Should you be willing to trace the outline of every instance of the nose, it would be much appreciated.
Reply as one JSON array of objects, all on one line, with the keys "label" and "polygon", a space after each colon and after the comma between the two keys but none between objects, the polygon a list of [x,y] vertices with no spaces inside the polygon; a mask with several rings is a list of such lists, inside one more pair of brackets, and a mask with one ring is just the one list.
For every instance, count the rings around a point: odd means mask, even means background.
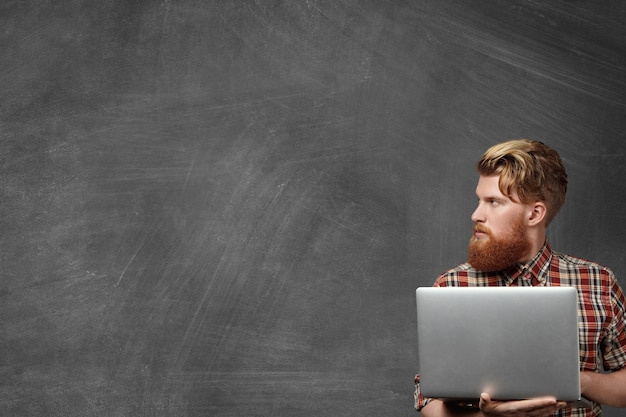
[{"label": "nose", "polygon": [[472,214],[471,217],[472,222],[476,223],[480,222],[484,222],[485,220],[482,208],[480,202],[479,202],[477,207]]}]

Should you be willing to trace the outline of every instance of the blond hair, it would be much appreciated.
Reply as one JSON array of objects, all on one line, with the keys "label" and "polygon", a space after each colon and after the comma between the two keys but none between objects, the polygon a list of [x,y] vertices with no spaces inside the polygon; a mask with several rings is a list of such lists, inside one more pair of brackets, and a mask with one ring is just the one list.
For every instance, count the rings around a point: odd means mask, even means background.
[{"label": "blond hair", "polygon": [[523,139],[517,139],[504,142],[493,146],[486,151],[477,164],[478,173],[485,176],[499,175],[499,189],[505,195],[511,198],[513,190],[517,191],[520,201],[525,204],[540,201],[546,203],[546,225],[551,222],[564,204],[567,188],[567,174],[558,152],[539,141]]}]

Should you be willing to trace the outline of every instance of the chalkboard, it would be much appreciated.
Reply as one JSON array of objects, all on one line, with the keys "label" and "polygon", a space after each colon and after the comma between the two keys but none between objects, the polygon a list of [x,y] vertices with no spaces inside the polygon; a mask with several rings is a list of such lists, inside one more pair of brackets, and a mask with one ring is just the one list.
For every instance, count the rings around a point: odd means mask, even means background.
[{"label": "chalkboard", "polygon": [[0,72],[1,275],[0,284],[0,415],[15,416],[413,416],[413,377],[417,370],[414,290],[465,259],[476,180],[475,162],[488,146],[504,139],[527,137],[542,140],[561,152],[571,179],[567,204],[548,232],[554,249],[607,264],[625,284],[626,109],[626,3],[619,1],[360,1],[338,0],[251,1],[144,0],[80,2],[4,2],[0,7],[2,68]]}]

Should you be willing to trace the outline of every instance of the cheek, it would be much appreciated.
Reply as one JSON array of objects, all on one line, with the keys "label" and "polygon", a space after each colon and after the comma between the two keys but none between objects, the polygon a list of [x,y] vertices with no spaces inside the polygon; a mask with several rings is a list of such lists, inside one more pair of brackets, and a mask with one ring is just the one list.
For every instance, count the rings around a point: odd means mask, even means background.
[{"label": "cheek", "polygon": [[506,233],[498,226],[493,226],[495,227],[491,228],[491,234],[495,239],[499,239],[503,237]]},{"label": "cheek", "polygon": [[506,226],[506,222],[504,219],[500,218],[492,218],[490,222],[487,223],[489,223],[489,227],[493,235],[498,236],[500,236],[506,229],[505,224]]},{"label": "cheek", "polygon": [[511,229],[514,222],[511,218],[511,220],[504,219],[500,219],[493,222],[490,227],[492,234],[495,238],[505,238],[511,236]]}]

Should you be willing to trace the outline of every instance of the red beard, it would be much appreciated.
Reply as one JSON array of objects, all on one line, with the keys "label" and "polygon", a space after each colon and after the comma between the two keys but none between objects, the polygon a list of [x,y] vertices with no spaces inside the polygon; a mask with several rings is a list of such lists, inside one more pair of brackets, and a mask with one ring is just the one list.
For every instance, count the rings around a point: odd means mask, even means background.
[{"label": "red beard", "polygon": [[489,238],[478,240],[473,235],[469,242],[468,257],[467,262],[475,269],[486,272],[492,272],[507,269],[523,259],[530,249],[531,244],[526,235],[526,230],[522,217],[513,223],[508,234],[502,238],[496,238],[490,230],[478,224],[474,225],[474,232],[479,231],[487,234]]}]

